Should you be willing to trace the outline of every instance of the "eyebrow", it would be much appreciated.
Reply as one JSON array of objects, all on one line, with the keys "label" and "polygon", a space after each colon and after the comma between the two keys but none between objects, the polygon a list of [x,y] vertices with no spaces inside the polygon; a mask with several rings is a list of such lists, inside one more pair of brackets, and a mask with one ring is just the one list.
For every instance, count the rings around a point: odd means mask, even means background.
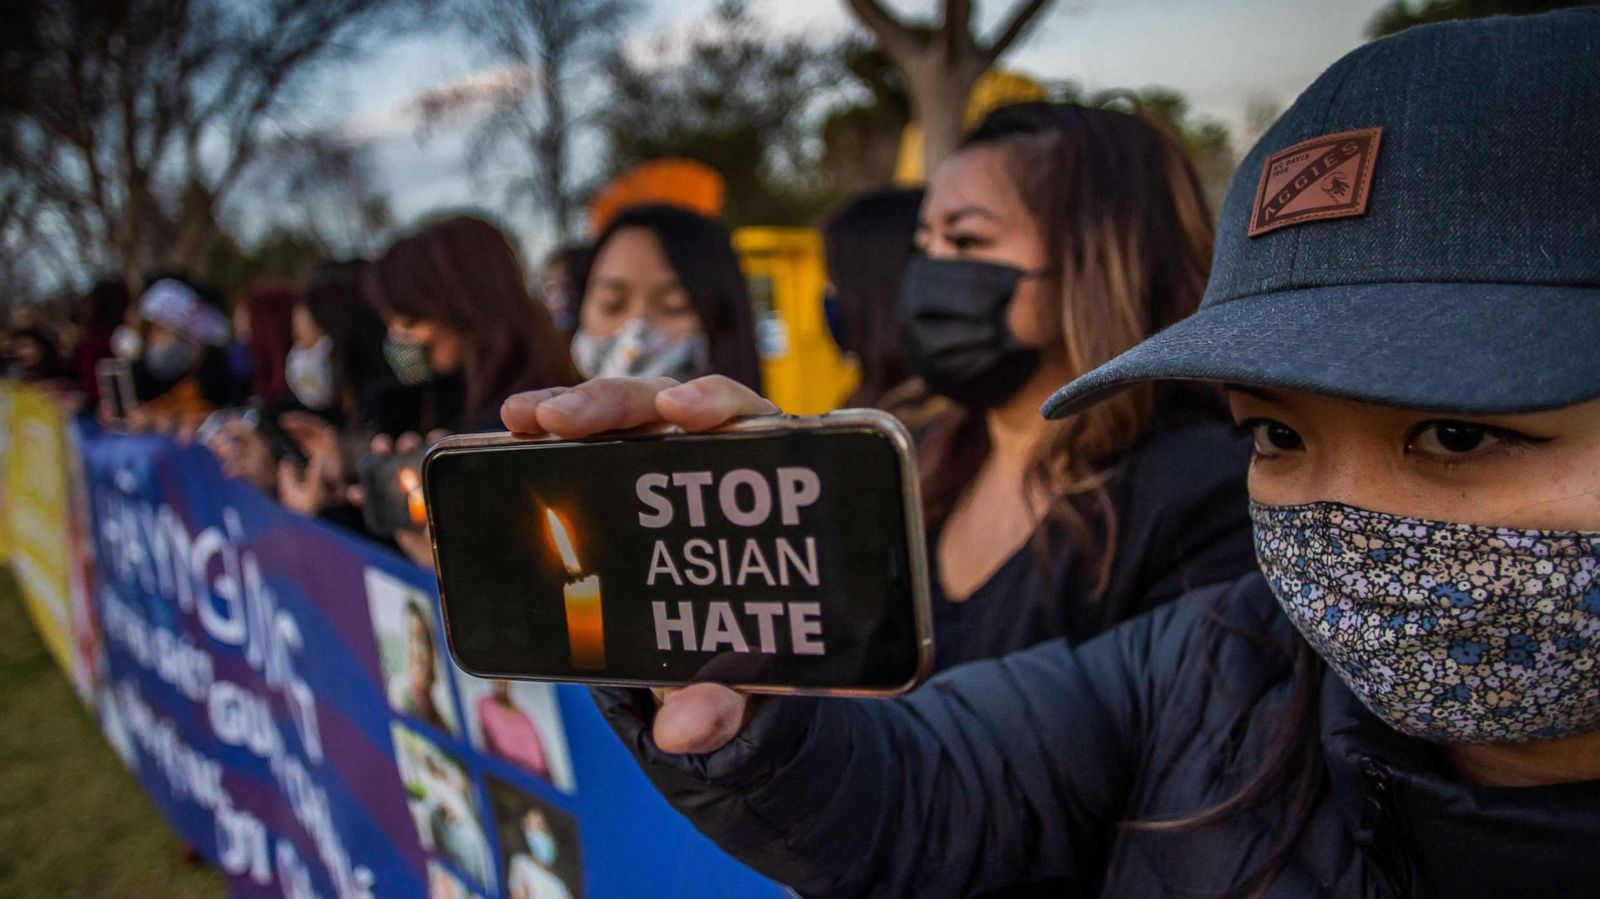
[{"label": "eyebrow", "polygon": [[[998,223],[1002,221],[1001,217],[993,211],[981,206],[972,205],[953,209],[942,217],[947,227],[965,217],[974,217],[985,218]],[[919,218],[917,225],[917,232],[925,232],[933,228],[933,222],[928,217]]]},{"label": "eyebrow", "polygon": [[986,218],[992,221],[1000,222],[1000,215],[982,206],[972,205],[971,206],[961,207],[951,211],[945,215],[945,221],[947,225],[967,217],[977,217]]},{"label": "eyebrow", "polygon": [[1278,405],[1286,405],[1285,401],[1282,395],[1266,388],[1232,383],[1224,383],[1221,388],[1226,392],[1237,392],[1262,401]]}]

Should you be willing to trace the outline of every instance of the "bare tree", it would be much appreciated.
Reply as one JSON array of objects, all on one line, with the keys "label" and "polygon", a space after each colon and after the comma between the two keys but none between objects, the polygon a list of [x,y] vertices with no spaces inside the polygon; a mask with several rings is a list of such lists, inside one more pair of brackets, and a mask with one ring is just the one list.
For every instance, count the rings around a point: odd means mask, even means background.
[{"label": "bare tree", "polygon": [[994,37],[985,42],[974,33],[972,0],[943,0],[942,20],[933,28],[910,25],[886,9],[881,0],[846,0],[858,19],[874,34],[887,57],[902,73],[914,116],[923,130],[925,171],[930,171],[955,151],[962,137],[966,99],[981,75],[1030,30],[1051,0],[1023,0],[1009,15]]},{"label": "bare tree", "polygon": [[260,163],[238,190],[239,201],[266,208],[252,208],[250,218],[280,232],[290,232],[313,246],[322,258],[344,258],[375,255],[387,240],[395,218],[388,198],[374,182],[368,142],[343,134],[322,131],[288,136],[263,146]]},{"label": "bare tree", "polygon": [[0,131],[6,134],[7,169],[29,183],[41,210],[74,236],[82,260],[117,265],[134,285],[143,271],[155,265],[191,266],[215,230],[218,207],[259,155],[294,88],[313,67],[351,52],[358,32],[382,22],[397,0],[262,0],[250,4],[219,0],[20,0],[6,14],[7,38],[0,47]]},{"label": "bare tree", "polygon": [[802,35],[776,35],[752,13],[746,0],[719,0],[704,20],[684,34],[663,36],[644,54],[613,53],[607,70],[608,100],[597,118],[607,145],[606,173],[614,175],[645,161],[667,157],[683,157],[706,164],[717,171],[727,185],[723,219],[733,225],[785,225],[811,222],[826,201],[820,181],[817,102],[839,77],[830,53]]},{"label": "bare tree", "polygon": [[423,110],[427,120],[459,113],[461,107],[487,102],[491,109],[480,125],[474,150],[475,160],[487,159],[499,150],[511,149],[516,173],[512,178],[512,199],[531,198],[547,214],[557,240],[564,243],[572,232],[578,205],[568,158],[577,127],[587,119],[580,95],[584,81],[591,80],[616,41],[619,29],[635,9],[634,0],[512,0],[496,3],[469,2],[463,6],[463,18],[470,35],[483,43],[498,60],[511,64],[523,77],[504,79],[494,91],[470,90],[451,96],[432,96]]}]

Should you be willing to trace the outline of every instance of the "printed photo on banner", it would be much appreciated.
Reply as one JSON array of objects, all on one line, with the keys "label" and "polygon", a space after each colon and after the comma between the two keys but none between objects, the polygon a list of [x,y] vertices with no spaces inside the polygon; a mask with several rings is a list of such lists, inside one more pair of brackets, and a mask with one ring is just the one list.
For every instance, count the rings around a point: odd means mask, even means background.
[{"label": "printed photo on banner", "polygon": [[486,780],[501,852],[506,896],[510,899],[583,899],[582,855],[577,820],[548,802],[491,775]]},{"label": "printed photo on banner", "polygon": [[553,784],[566,793],[574,793],[576,788],[556,687],[550,683],[481,679],[454,668],[468,733],[473,745],[485,754],[499,758]]},{"label": "printed photo on banner", "polygon": [[458,736],[458,721],[448,685],[444,652],[436,633],[433,597],[371,567],[364,572],[370,616],[378,649],[382,679],[391,709]]},{"label": "printed photo on banner", "polygon": [[429,888],[428,899],[483,899],[480,895],[471,891],[463,881],[441,865],[430,861],[427,867]]},{"label": "printed photo on banner", "polygon": [[424,736],[397,723],[391,726],[400,776],[407,794],[407,803],[423,847],[485,889],[491,889],[494,883],[493,864],[471,782],[461,764]]}]

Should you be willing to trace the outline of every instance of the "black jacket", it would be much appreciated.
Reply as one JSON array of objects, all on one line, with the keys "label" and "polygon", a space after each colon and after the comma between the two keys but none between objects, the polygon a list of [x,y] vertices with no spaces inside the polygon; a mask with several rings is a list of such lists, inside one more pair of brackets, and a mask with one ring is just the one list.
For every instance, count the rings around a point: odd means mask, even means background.
[{"label": "black jacket", "polygon": [[[1046,521],[1037,534],[966,600],[954,603],[943,596],[935,563],[932,584],[937,669],[1003,655],[1061,636],[1080,644],[1118,623],[1203,586],[1232,580],[1256,568],[1246,488],[1251,445],[1223,422],[1191,417],[1155,426],[1117,464],[1105,487],[1115,518],[1113,563],[1103,592],[1096,596],[1097,559],[1080,551],[1070,531],[1059,522]],[[938,531],[929,534],[929,559],[936,563]]]},{"label": "black jacket", "polygon": [[[1206,826],[1164,830],[1128,828],[1124,823],[1190,816],[1226,799],[1258,772],[1262,759],[1285,738],[1278,733],[1289,692],[1286,659],[1298,639],[1259,575],[1252,575],[1164,606],[1073,650],[1061,641],[950,671],[902,700],[765,699],[740,737],[708,756],[667,756],[648,739],[649,695],[640,691],[596,690],[601,708],[657,786],[699,827],[734,855],[809,896],[974,896],[1020,883],[1045,883],[1033,896],[1204,897],[1224,892],[1256,868],[1291,824],[1286,795],[1270,794],[1248,809]],[[1335,676],[1319,674],[1322,686],[1302,747],[1322,770],[1313,803],[1268,897],[1568,897],[1600,895],[1600,782],[1522,789],[1482,788],[1452,778],[1431,745],[1401,736],[1369,714]]]}]

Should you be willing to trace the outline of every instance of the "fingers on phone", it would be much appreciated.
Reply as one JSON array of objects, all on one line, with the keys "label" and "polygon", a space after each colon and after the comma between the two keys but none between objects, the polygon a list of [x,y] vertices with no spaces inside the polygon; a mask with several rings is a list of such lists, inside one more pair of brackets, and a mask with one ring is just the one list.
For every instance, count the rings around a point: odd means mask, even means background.
[{"label": "fingers on phone", "polygon": [[537,405],[535,412],[539,424],[545,431],[564,437],[582,437],[601,432],[628,429],[661,421],[654,400],[658,393],[679,383],[669,378],[604,378],[590,381],[547,399]]},{"label": "fingers on phone", "polygon": [[673,691],[666,695],[654,721],[653,735],[658,747],[665,752],[677,754],[698,754],[711,752],[724,746],[736,736],[745,723],[749,704],[747,697],[719,684],[701,683]]},{"label": "fingers on phone", "polygon": [[717,427],[733,419],[746,416],[779,413],[779,408],[743,384],[721,375],[709,375],[659,392],[656,398],[656,409],[662,418],[689,431],[700,431]]},{"label": "fingers on phone", "polygon": [[502,421],[508,430],[516,433],[537,436],[545,434],[543,426],[538,422],[537,411],[539,405],[545,401],[568,391],[569,387],[554,387],[514,394],[503,403],[501,410]]}]

